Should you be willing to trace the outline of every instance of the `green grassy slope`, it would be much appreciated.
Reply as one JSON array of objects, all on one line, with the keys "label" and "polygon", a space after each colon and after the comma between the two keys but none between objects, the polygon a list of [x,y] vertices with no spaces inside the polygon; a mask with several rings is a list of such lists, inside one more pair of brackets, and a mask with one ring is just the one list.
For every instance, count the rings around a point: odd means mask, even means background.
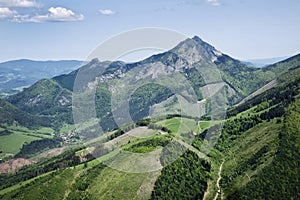
[{"label": "green grassy slope", "polygon": [[[246,177],[240,177],[242,184],[239,184],[239,181],[231,180],[231,182],[235,182],[235,184],[226,186],[227,190],[226,195],[229,199],[235,198],[240,199],[258,199],[262,198],[269,199],[300,199],[300,173],[299,169],[300,141],[300,100],[298,100],[289,106],[283,118],[283,124],[276,126],[280,127],[274,127],[273,133],[279,132],[279,136],[276,138],[278,142],[268,145],[279,145],[273,155],[268,155],[271,151],[268,149],[262,149],[253,156],[253,161],[261,165],[262,161],[266,166],[260,169],[256,169],[255,175],[248,171],[249,179],[245,181]],[[271,160],[269,162],[265,157],[272,156]],[[254,156],[259,156],[260,153],[262,156],[257,158]],[[270,130],[269,134],[271,134],[273,130]],[[253,168],[257,167],[253,164],[252,164]]]},{"label": "green grassy slope", "polygon": [[243,104],[231,109],[228,114],[231,118],[225,123],[220,140],[217,145],[217,149],[221,151],[224,155],[225,162],[223,167],[221,185],[222,191],[222,196],[226,199],[295,199],[299,198],[299,188],[300,173],[297,167],[299,160],[299,153],[300,149],[299,142],[299,135],[300,131],[299,122],[300,113],[299,106],[300,76],[300,69],[295,67],[279,77],[279,82],[278,86],[250,100]]},{"label": "green grassy slope", "polygon": [[10,132],[10,134],[2,135],[0,135],[0,151],[2,151],[2,153],[15,154],[19,152],[21,148],[24,143],[30,143],[31,141],[38,140],[46,138],[52,138],[51,133],[53,133],[50,128],[47,132],[43,131],[41,132],[38,130],[30,130],[24,127],[8,126],[6,126],[5,129],[1,128],[1,129],[6,130]]},{"label": "green grassy slope", "polygon": [[6,194],[7,195],[0,196],[1,199],[51,199],[55,200],[62,199],[67,195],[74,180],[74,177],[79,173],[75,170],[67,169],[66,170],[56,171],[40,177],[27,183],[28,184],[21,185],[18,189]]}]

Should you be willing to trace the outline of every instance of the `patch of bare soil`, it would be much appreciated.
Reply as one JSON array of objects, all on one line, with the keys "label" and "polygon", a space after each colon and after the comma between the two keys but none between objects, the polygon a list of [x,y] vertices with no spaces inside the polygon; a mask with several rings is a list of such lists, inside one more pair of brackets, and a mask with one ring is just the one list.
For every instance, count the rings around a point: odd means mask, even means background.
[{"label": "patch of bare soil", "polygon": [[15,171],[20,168],[24,166],[26,166],[30,165],[34,163],[35,162],[27,159],[21,158],[15,158],[17,159],[12,159],[3,163],[0,164],[0,174],[6,173],[10,173]]}]

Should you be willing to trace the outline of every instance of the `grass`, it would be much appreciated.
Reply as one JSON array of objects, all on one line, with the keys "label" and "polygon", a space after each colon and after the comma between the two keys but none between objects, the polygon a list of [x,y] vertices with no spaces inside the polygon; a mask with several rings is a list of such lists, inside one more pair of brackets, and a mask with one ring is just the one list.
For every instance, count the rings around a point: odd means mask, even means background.
[{"label": "grass", "polygon": [[85,123],[77,124],[75,125],[73,131],[75,128],[77,132],[78,131],[79,132],[84,130],[97,124],[98,122],[99,124],[99,120],[98,118],[95,118],[91,119],[88,121],[83,122]]},{"label": "grass", "polygon": [[4,136],[0,136],[0,150],[6,153],[10,153],[14,154],[18,153],[23,144],[26,142],[28,143],[35,140],[42,139],[40,138],[29,135],[25,135],[27,134],[23,132],[18,132],[14,131],[12,134]]},{"label": "grass", "polygon": [[157,123],[157,124],[165,127],[168,128],[171,132],[175,134],[180,133],[191,131],[198,132],[198,125],[196,121],[192,119],[183,118],[175,117],[174,118],[168,119],[158,122]]},{"label": "grass", "polygon": [[[175,117],[175,118],[168,119],[160,121],[155,124],[166,127],[171,130],[173,134],[180,133],[186,133],[192,130],[196,133],[200,131],[200,125],[203,128],[207,128],[213,125],[222,122],[220,121],[204,121],[200,123],[197,122],[193,119]],[[157,137],[164,137],[161,135],[155,135],[159,133],[154,130],[142,127],[134,129],[127,133],[112,140],[108,143],[115,144],[119,144],[118,146],[122,149],[129,150],[133,145],[150,140]],[[120,153],[120,149],[118,148],[111,152],[92,161],[88,162],[88,166],[91,167],[100,163],[112,159]],[[157,149],[159,147],[149,147],[143,145],[139,147],[135,147],[134,150],[141,153],[150,152]],[[84,150],[78,151],[76,155],[84,154],[89,151],[85,148]],[[76,167],[77,168],[81,169],[85,166],[82,164]],[[178,134],[179,138],[181,134]]]},{"label": "grass", "polygon": [[86,148],[78,151],[74,154],[77,156],[87,155],[88,153],[92,152],[94,148],[92,147],[88,147]]},{"label": "grass", "polygon": [[[100,174],[94,177],[87,191],[90,194],[97,199],[149,199],[153,188],[154,183],[160,172],[136,173],[128,173],[120,171],[107,167],[98,173]],[[21,183],[1,191],[2,199],[10,199],[12,195],[16,195],[15,199],[19,199],[23,198],[28,199],[32,199],[35,197],[39,199],[63,199],[72,188],[76,175],[77,174],[86,170],[83,164],[64,170],[52,173],[48,173],[33,179]],[[154,135],[158,132],[150,129],[145,129],[146,133],[139,133],[145,130],[142,128],[137,128],[137,133],[130,133],[140,137],[133,139],[132,136],[116,138],[115,140],[124,139],[125,143],[124,147],[132,145],[139,142],[155,138],[167,137],[163,135]],[[120,147],[110,153],[88,163],[88,169],[100,163],[117,156],[120,151]],[[86,153],[87,150],[82,150],[77,152],[77,154]],[[132,140],[129,145],[127,140]],[[124,164],[128,164],[125,161]]]},{"label": "grass", "polygon": [[[53,172],[55,173],[49,173],[24,182],[20,184],[7,189],[1,193],[6,193],[2,198],[3,200],[8,199],[44,199],[59,200],[64,198],[67,192],[70,188],[75,177],[78,171],[70,168],[64,170]],[[6,192],[12,191],[10,194]]]},{"label": "grass", "polygon": [[37,130],[37,132],[41,134],[43,134],[50,135],[54,133],[54,130],[52,128],[44,127]]},{"label": "grass", "polygon": [[[88,187],[87,192],[91,194],[90,198],[95,199],[149,199],[155,181],[159,174],[159,172],[140,173],[129,173],[123,172],[107,167],[103,168],[92,180]],[[54,200],[59,199],[63,199],[68,196],[69,193],[72,189],[72,185],[80,173],[84,172],[87,168],[76,166],[76,168],[71,167],[66,169],[50,172],[24,182],[18,184],[0,191],[1,199],[5,200],[8,199],[49,199]],[[88,168],[95,166],[96,164],[89,163]]]},{"label": "grass", "polygon": [[209,128],[210,128],[210,127],[223,122],[224,121],[199,121],[199,125],[202,132],[203,131]]},{"label": "grass", "polygon": [[196,132],[194,133],[199,133],[211,127],[212,126],[223,122],[222,120],[208,121],[196,121],[193,119],[184,118],[174,117],[176,118],[167,119],[156,123],[159,125],[165,126],[167,128],[173,132],[171,133],[185,133],[191,131]]},{"label": "grass", "polygon": [[[120,199],[124,200],[129,199],[135,199],[137,195],[139,190],[143,184],[152,173],[127,173],[123,172],[113,169],[107,167],[101,171],[99,175],[94,179],[92,186],[88,191],[92,194],[99,199]],[[147,197],[150,197],[151,191],[150,194],[144,194],[144,197],[138,197],[142,199],[147,199]],[[145,188],[144,190],[143,192],[145,192]]]},{"label": "grass", "polygon": [[[227,151],[226,161],[223,167],[223,177],[233,178],[235,179],[230,182],[235,184],[229,187],[232,188],[239,188],[247,184],[250,180],[256,176],[256,174],[271,163],[274,157],[277,147],[278,143],[279,125],[273,121],[265,122],[245,132],[238,140],[234,141],[234,145]],[[267,147],[268,151],[254,161],[258,164],[246,165],[251,160],[252,156],[259,152],[263,147]],[[231,192],[229,191],[225,191],[225,194]],[[238,171],[240,172],[234,175]]]},{"label": "grass", "polygon": [[[146,128],[147,127],[138,127],[134,129],[133,129],[126,133],[103,144],[105,144],[109,146],[113,146],[118,147],[114,150],[96,159],[89,162],[88,164],[89,166],[93,166],[109,159],[115,156],[119,153],[121,148],[118,148],[120,147],[124,148],[129,147],[129,146],[138,142],[145,141],[155,137],[155,135],[159,134],[158,131]],[[77,155],[85,154],[93,150],[93,147],[87,147],[87,149],[79,150],[81,151],[76,152],[76,156]],[[76,167],[82,168],[84,164],[82,164]]]},{"label": "grass", "polygon": [[143,138],[130,143],[123,146],[123,149],[135,153],[147,153],[155,150],[159,148],[161,148],[167,144],[171,141],[171,137],[167,137],[166,135],[157,135],[147,138]]},{"label": "grass", "polygon": [[[208,182],[209,186],[209,193],[206,199],[213,199],[217,191],[216,182],[218,176],[218,172],[221,160],[225,159],[222,172],[221,187],[224,192],[226,197],[227,194],[232,192],[231,189],[243,187],[246,184],[253,178],[265,167],[271,164],[272,161],[277,148],[278,142],[279,125],[275,123],[275,120],[271,120],[273,121],[263,123],[258,125],[251,129],[243,133],[237,140],[233,141],[231,148],[227,149],[226,152],[221,153],[215,149],[210,153],[211,157],[211,177]],[[248,163],[253,157],[253,155],[260,151],[264,146],[268,146],[268,152],[263,155],[254,161],[258,162],[255,168],[254,165],[249,165]],[[233,185],[225,185],[224,181],[228,180],[228,178]],[[202,124],[206,126],[208,124]],[[230,187],[230,190],[226,189]]]},{"label": "grass", "polygon": [[20,126],[9,126],[5,128],[13,133],[12,134],[1,136],[0,137],[0,151],[2,151],[7,154],[17,154],[24,143],[29,143],[32,141],[41,139],[46,138],[52,138],[53,129],[49,128],[42,128],[38,130],[29,130],[28,128]]},{"label": "grass", "polygon": [[60,132],[61,134],[68,133],[71,131],[75,130],[75,125],[65,124],[63,124],[62,129],[61,127]]},{"label": "grass", "polygon": [[211,125],[211,121],[199,121],[199,125],[202,131],[203,130],[208,129]]},{"label": "grass", "polygon": [[0,195],[3,195],[7,193],[11,192],[20,188],[23,186],[24,186],[31,183],[36,180],[40,178],[48,175],[54,172],[52,171],[41,175],[25,181],[21,182],[20,183],[4,189],[2,190],[0,190]]},{"label": "grass", "polygon": [[164,126],[170,130],[174,133],[178,133],[177,132],[179,128],[180,120],[182,118],[170,118],[172,119],[168,119],[161,121],[157,122],[157,126],[158,125]]}]

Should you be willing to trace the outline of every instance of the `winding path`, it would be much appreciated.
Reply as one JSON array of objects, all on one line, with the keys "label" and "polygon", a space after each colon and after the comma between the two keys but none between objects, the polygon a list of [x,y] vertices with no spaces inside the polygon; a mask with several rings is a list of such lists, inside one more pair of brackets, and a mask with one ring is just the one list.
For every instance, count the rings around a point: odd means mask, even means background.
[{"label": "winding path", "polygon": [[221,200],[222,198],[222,192],[220,186],[220,181],[222,177],[221,174],[223,165],[225,161],[223,161],[220,166],[219,168],[218,177],[216,184],[216,185],[218,189],[218,190],[214,198],[214,200],[217,200],[219,194],[221,194]]}]

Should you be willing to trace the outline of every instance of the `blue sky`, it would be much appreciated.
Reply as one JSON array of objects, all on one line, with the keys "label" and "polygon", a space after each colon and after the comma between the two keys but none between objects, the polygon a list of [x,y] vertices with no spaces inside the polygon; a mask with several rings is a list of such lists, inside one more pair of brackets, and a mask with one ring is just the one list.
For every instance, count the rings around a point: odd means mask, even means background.
[{"label": "blue sky", "polygon": [[144,27],[159,27],[178,31],[191,37],[197,35],[214,46],[219,50],[233,57],[244,60],[249,59],[289,56],[300,53],[300,0],[163,0],[71,0],[0,0],[0,61],[24,58],[39,60],[79,59],[83,60],[102,42],[119,33],[133,29]]}]

